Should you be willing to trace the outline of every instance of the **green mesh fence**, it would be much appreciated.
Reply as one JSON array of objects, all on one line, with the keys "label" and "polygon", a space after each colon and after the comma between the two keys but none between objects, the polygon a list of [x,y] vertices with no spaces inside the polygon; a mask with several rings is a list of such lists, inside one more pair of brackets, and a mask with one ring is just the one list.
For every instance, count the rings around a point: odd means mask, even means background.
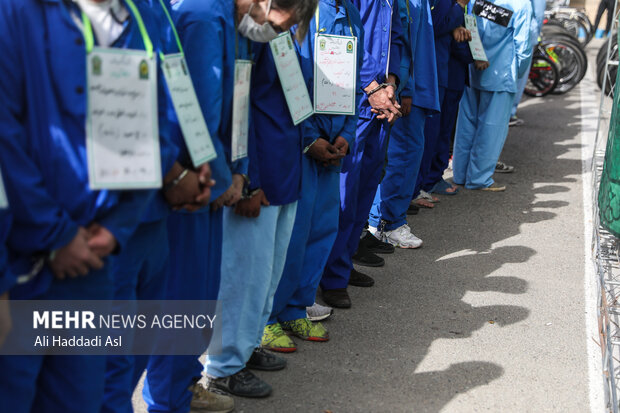
[{"label": "green mesh fence", "polygon": [[[620,135],[620,93],[614,93],[614,102],[610,122],[608,140],[598,198],[601,225],[617,237],[620,237]],[[620,71],[617,72],[616,85],[620,82]]]}]

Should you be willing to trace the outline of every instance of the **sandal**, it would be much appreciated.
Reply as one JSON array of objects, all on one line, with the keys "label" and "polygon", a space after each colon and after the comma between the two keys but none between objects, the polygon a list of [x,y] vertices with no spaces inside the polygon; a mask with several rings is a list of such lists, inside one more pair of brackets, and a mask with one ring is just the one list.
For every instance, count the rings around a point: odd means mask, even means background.
[{"label": "sandal", "polygon": [[420,190],[420,193],[419,196],[415,199],[422,198],[432,203],[436,203],[440,202],[439,198],[438,198],[423,190]]},{"label": "sandal", "polygon": [[419,196],[411,202],[411,205],[415,205],[419,208],[424,208],[431,209],[435,207],[434,203],[420,196]]},{"label": "sandal", "polygon": [[449,183],[443,179],[442,179],[438,182],[437,182],[430,192],[433,193],[441,195],[454,195],[458,194],[459,190],[458,186],[454,186]]}]

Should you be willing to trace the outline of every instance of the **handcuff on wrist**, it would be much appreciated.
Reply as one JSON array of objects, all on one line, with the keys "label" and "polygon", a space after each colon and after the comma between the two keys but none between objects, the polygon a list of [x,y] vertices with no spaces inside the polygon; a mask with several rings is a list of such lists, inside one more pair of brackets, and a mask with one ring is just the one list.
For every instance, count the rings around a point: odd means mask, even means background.
[{"label": "handcuff on wrist", "polygon": [[164,193],[171,189],[178,185],[187,175],[189,173],[189,169],[186,168],[174,179],[170,182],[166,184],[165,185],[163,189]]},{"label": "handcuff on wrist", "polygon": [[367,93],[367,97],[369,97],[371,96],[380,90],[386,88],[390,86],[394,88],[395,91],[397,89],[397,85],[395,83],[391,82],[385,82],[380,84],[369,92]]}]

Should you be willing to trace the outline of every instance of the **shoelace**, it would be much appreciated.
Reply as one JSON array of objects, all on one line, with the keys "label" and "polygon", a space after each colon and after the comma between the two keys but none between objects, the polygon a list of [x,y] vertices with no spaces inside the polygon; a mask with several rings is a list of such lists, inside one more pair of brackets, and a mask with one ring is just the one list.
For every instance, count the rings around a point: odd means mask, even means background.
[{"label": "shoelace", "polygon": [[250,381],[255,377],[253,373],[247,369],[245,368],[243,369],[234,375],[240,380],[240,381],[244,383],[248,383]]}]

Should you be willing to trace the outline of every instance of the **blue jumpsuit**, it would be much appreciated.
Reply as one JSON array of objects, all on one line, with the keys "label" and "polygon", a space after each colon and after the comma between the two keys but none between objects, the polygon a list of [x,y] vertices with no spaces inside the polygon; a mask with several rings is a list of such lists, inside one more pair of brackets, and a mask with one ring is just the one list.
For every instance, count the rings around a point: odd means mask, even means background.
[{"label": "blue jumpsuit", "polygon": [[[530,47],[533,49],[538,44],[538,40],[543,23],[546,4],[546,0],[531,0],[533,12],[530,30]],[[518,79],[517,91],[515,97],[512,109],[511,116],[516,116],[518,106],[521,100],[527,81],[529,74],[529,69]],[[529,67],[531,63],[531,57],[527,65]]]},{"label": "blue jumpsuit", "polygon": [[530,25],[532,9],[529,0],[497,0],[492,3],[513,11],[512,16],[507,27],[477,16],[477,22],[482,43],[490,64],[489,68],[483,71],[478,71],[470,64],[470,85],[465,91],[459,107],[453,157],[454,183],[463,184],[469,189],[477,189],[491,186],[494,182],[492,176],[508,132],[508,125],[518,77],[528,70],[527,62],[531,53],[529,45]]},{"label": "blue jumpsuit", "polygon": [[[430,0],[432,5],[433,24],[435,35],[435,48],[437,63],[440,107],[443,107],[443,102],[448,84],[448,66],[450,58],[451,43],[453,39],[451,31],[464,24],[464,9],[454,0]],[[430,181],[429,176],[432,163],[438,152],[439,148],[445,148],[449,143],[439,141],[439,132],[442,113],[436,113],[427,119],[424,132],[425,138],[424,152],[414,192],[415,198],[421,190],[430,191],[436,182]]]},{"label": "blue jumpsuit", "polygon": [[469,71],[468,67],[470,63],[474,62],[467,42],[458,43],[453,40],[448,68],[449,77],[441,111],[441,120],[437,144],[437,152],[432,162],[430,171],[427,180],[429,182],[434,182],[436,186],[443,178],[444,171],[448,167],[458,109],[465,87],[468,82]]},{"label": "blue jumpsuit", "polygon": [[[373,115],[367,98],[364,95],[359,104],[359,117],[355,139],[350,148],[350,155],[343,160],[340,178],[340,209],[338,233],[324,270],[321,286],[324,290],[347,288],[352,266],[351,258],[356,252],[362,232],[367,220],[383,170],[388,132],[388,123],[378,119]],[[360,69],[361,89],[365,88],[374,80],[381,84],[389,74],[400,75],[402,40],[402,31],[398,4],[398,0],[353,0],[353,5],[360,11],[361,19],[364,29],[364,55],[363,64]]]},{"label": "blue jumpsuit", "polygon": [[[89,187],[85,143],[86,101],[86,52],[82,32],[75,23],[68,7],[79,16],[79,10],[58,0],[6,0],[0,6],[0,46],[6,54],[0,62],[0,160],[7,172],[4,176],[13,215],[13,226],[8,239],[12,274],[28,274],[36,254],[51,252],[69,243],[79,228],[97,222],[112,232],[122,252],[130,243],[130,238],[146,209],[152,202],[155,191],[92,191]],[[0,412],[97,412],[101,407],[104,389],[105,356],[0,356]],[[86,276],[57,281],[47,265],[33,278],[10,288],[11,299],[64,299],[100,300],[111,299],[113,295],[111,267],[109,257],[103,270],[92,271]],[[126,23],[127,27],[112,46],[120,48],[144,49],[143,39],[133,17]],[[150,32],[154,26],[148,6],[139,2],[137,6]],[[166,134],[165,114],[160,113],[161,134]]]},{"label": "blue jumpsuit", "polygon": [[[172,16],[177,27],[194,87],[218,156],[210,163],[216,186],[212,188],[211,200],[215,200],[231,186],[233,173],[245,174],[247,170],[247,158],[231,163],[231,142],[235,49],[234,0],[182,0],[173,5]],[[170,255],[170,271],[165,298],[180,300],[216,300],[219,288],[222,244],[222,209],[214,212],[207,207],[195,213],[181,211],[171,213],[168,220]],[[192,393],[187,389],[201,376],[202,368],[197,356],[151,356],[147,366],[147,374],[143,394],[151,412],[189,412]],[[181,150],[179,161],[187,167],[191,165],[190,157],[184,145],[180,131],[177,127],[173,137]],[[247,40],[239,36],[239,58],[248,59]]]},{"label": "blue jumpsuit", "polygon": [[[126,247],[111,263],[114,285],[114,300],[163,300],[168,274],[168,239],[167,220],[169,209],[161,191],[148,208],[135,232],[129,240]],[[135,388],[148,362],[148,356],[118,355],[120,356],[108,356],[106,370],[106,382],[103,406],[101,411],[112,413],[133,412],[131,399]],[[158,0],[151,1],[154,24],[149,25],[149,35],[164,53],[177,53],[176,45],[170,47],[163,29],[170,26]],[[160,123],[160,128],[165,127],[169,129],[168,123],[177,123],[173,106],[166,94],[166,86],[159,89],[158,103],[161,113],[167,114],[170,122]],[[178,155],[179,149],[169,141],[161,145],[163,160],[162,171],[169,171]],[[161,77],[158,81],[163,82],[165,78]],[[124,345],[131,345],[126,340]],[[129,338],[127,333],[124,338]]]},{"label": "blue jumpsuit", "polygon": [[251,191],[261,187],[270,205],[261,207],[259,218],[249,218],[236,215],[233,208],[226,207],[224,213],[224,229],[221,280],[218,299],[222,301],[223,351],[219,355],[207,355],[206,374],[213,377],[224,377],[234,374],[243,369],[253,350],[260,345],[263,331],[271,313],[275,292],[281,278],[293,229],[301,186],[302,159],[301,126],[293,125],[269,44],[256,43],[254,49],[255,64],[252,76],[252,122],[260,127],[250,128],[249,159],[248,173]]},{"label": "blue jumpsuit", "polygon": [[430,7],[428,0],[399,0],[399,6],[405,40],[405,46],[403,50],[401,70],[401,79],[409,79],[400,94],[401,98],[412,97],[412,106],[410,115],[398,120],[391,129],[388,147],[388,159],[383,179],[377,190],[369,218],[369,224],[373,227],[379,227],[383,219],[385,223],[384,231],[391,231],[407,223],[406,214],[412,196],[424,149],[424,125],[428,115],[439,111],[439,101],[433,25]]},{"label": "blue jumpsuit", "polygon": [[[306,307],[313,304],[326,260],[338,232],[339,180],[340,167],[330,166],[326,167],[305,154],[302,161],[302,192],[282,278],[276,292],[269,324],[298,319],[306,317]],[[363,63],[364,34],[359,13],[349,0],[341,1],[337,11],[335,0],[319,0],[319,26],[322,33],[348,36],[352,35],[349,20],[352,26],[353,36],[358,37],[357,44],[358,71]],[[302,127],[303,138],[302,147],[306,148],[318,138],[326,139],[332,143],[340,135],[350,143],[354,141],[358,115],[356,110],[356,115],[315,115],[303,122]],[[309,90],[313,90],[315,36],[317,20],[313,19],[307,36],[298,50],[301,57],[301,68]],[[360,101],[362,96],[361,81],[358,75],[356,103]]]}]

